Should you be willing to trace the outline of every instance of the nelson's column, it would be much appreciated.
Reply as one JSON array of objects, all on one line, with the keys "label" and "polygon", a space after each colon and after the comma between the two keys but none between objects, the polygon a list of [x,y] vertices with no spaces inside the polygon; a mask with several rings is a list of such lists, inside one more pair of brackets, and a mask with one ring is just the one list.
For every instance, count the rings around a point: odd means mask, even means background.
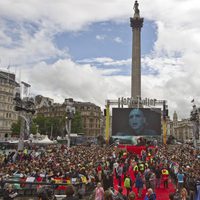
[{"label": "nelson's column", "polygon": [[132,68],[131,87],[131,97],[135,99],[137,99],[137,97],[141,97],[141,29],[143,25],[143,18],[140,18],[140,12],[138,7],[139,5],[137,1],[135,1],[134,8],[134,14],[133,18],[130,18],[130,25],[132,28]]}]

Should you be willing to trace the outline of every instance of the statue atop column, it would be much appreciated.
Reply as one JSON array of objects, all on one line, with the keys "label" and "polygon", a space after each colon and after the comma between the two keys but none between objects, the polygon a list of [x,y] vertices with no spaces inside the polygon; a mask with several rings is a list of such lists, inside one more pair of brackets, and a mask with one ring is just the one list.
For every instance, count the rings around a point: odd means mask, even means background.
[{"label": "statue atop column", "polygon": [[139,5],[137,1],[138,0],[136,0],[134,5],[134,9],[135,13],[134,14],[134,18],[139,17],[140,17],[140,12],[138,6],[139,8]]}]

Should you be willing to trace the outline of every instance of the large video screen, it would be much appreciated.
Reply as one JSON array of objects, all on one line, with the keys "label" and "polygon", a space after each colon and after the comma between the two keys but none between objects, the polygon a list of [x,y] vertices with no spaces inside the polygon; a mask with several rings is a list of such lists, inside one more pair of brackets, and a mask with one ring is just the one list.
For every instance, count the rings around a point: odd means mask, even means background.
[{"label": "large video screen", "polygon": [[161,135],[161,109],[157,108],[152,109],[148,108],[113,108],[112,111],[112,136],[156,136]]}]

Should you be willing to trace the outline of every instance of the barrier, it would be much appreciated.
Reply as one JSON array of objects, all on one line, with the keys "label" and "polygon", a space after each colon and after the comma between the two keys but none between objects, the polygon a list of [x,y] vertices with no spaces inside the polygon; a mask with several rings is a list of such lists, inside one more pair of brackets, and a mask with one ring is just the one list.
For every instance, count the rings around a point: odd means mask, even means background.
[{"label": "barrier", "polygon": [[34,177],[22,178],[11,177],[8,179],[2,179],[0,183],[0,196],[3,196],[3,193],[5,189],[5,185],[8,184],[12,184],[17,192],[18,194],[18,196],[24,196],[22,197],[29,196],[36,197],[38,189],[43,186],[49,186],[54,190],[54,194],[57,195],[65,195],[66,189],[67,191],[67,186],[72,185],[73,185],[77,193],[78,193],[78,191],[82,186],[84,183],[86,186],[86,190],[84,194],[86,194],[83,196],[90,196],[93,191],[95,187],[94,183],[92,187],[91,188],[91,184],[86,185],[86,183],[81,182],[77,182],[73,184],[70,183],[72,182],[68,179],[60,178],[55,178],[50,182],[44,182],[42,178],[39,178],[35,179]]}]

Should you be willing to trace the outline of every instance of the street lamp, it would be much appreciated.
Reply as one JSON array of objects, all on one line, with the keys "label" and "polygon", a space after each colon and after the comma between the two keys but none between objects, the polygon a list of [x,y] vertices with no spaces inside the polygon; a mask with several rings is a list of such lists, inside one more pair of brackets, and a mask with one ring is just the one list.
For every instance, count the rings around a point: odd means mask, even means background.
[{"label": "street lamp", "polygon": [[70,147],[70,141],[71,127],[71,122],[74,117],[75,113],[75,107],[72,106],[72,104],[70,104],[66,106],[66,129],[68,137],[68,147]]},{"label": "street lamp", "polygon": [[194,146],[196,149],[197,145],[197,140],[199,140],[199,123],[200,109],[197,109],[195,104],[194,106],[193,104],[193,110],[191,112],[190,117],[190,121],[194,122],[193,123],[193,136]]}]

